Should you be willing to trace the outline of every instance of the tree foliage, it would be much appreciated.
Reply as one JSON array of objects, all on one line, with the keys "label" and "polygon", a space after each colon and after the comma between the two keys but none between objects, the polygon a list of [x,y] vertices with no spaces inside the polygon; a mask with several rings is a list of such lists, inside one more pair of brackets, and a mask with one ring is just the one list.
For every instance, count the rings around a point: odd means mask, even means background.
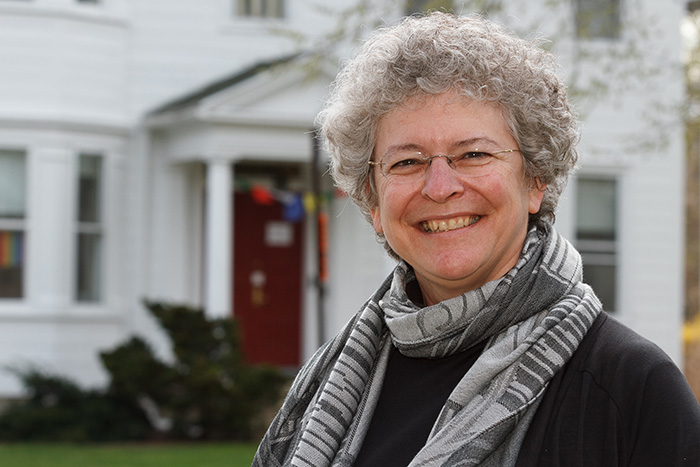
[{"label": "tree foliage", "polygon": [[700,2],[691,2],[691,10],[686,17],[683,26],[684,35],[686,40],[685,55],[686,100],[685,119],[686,153],[686,204],[685,208],[686,222],[685,264],[686,282],[685,318],[688,322],[697,316],[700,309],[700,40]]},{"label": "tree foliage", "polygon": [[[328,18],[329,29],[320,37],[314,32],[278,29],[274,32],[291,37],[307,59],[303,66],[315,74],[322,64],[337,61],[352,55],[357,46],[375,29],[395,23],[404,15],[439,10],[460,14],[477,13],[497,20],[522,37],[544,37],[543,46],[558,55],[569,87],[569,94],[583,120],[604,103],[612,107],[623,107],[625,96],[645,95],[645,105],[636,112],[640,123],[624,138],[628,151],[646,153],[660,150],[669,143],[669,136],[679,123],[680,99],[669,101],[663,90],[669,79],[678,73],[679,63],[676,50],[666,50],[657,38],[669,35],[646,0],[631,0],[619,3],[619,10],[613,15],[603,8],[591,8],[579,11],[578,5],[595,5],[614,2],[580,2],[569,0],[541,0],[524,2],[519,0],[350,0],[336,3],[318,1],[315,8]],[[614,16],[618,21],[609,21],[607,27],[619,27],[616,32],[604,31],[599,38],[600,27],[593,27],[601,17]],[[608,147],[597,148],[592,141],[591,150],[604,152]],[[596,19],[589,18],[591,14],[601,15]]]}]

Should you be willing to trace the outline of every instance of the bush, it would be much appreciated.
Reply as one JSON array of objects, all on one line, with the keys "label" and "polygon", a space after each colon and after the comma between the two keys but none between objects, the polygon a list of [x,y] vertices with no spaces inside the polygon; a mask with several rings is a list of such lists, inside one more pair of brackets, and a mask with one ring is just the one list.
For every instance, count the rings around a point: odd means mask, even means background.
[{"label": "bush", "polygon": [[142,412],[117,396],[99,391],[85,391],[66,378],[47,374],[35,369],[23,371],[15,371],[22,381],[28,392],[28,397],[24,402],[8,406],[0,418],[0,437],[4,440],[14,441],[27,440],[73,441],[104,441],[145,439],[151,432],[150,424]]},{"label": "bush", "polygon": [[171,340],[174,359],[170,364],[159,360],[145,340],[135,336],[111,350],[101,353],[100,357],[110,376],[109,386],[103,390],[86,391],[64,378],[44,374],[35,370],[17,372],[28,391],[28,399],[22,403],[12,405],[0,415],[0,439],[13,440],[21,439],[79,441],[171,439],[249,440],[253,432],[253,421],[263,408],[277,400],[285,378],[274,368],[248,365],[242,356],[236,322],[229,318],[207,319],[202,310],[147,302],[148,308]]}]

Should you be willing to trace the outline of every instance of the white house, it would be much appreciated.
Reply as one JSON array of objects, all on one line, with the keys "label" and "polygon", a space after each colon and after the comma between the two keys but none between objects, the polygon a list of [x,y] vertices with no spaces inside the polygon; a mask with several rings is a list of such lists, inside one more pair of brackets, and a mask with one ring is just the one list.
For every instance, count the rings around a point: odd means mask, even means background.
[{"label": "white house", "polygon": [[[314,148],[313,123],[339,62],[331,56],[310,75],[293,43],[275,30],[302,31],[312,43],[323,39],[335,21],[309,0],[0,0],[0,367],[35,365],[73,377],[85,385],[102,384],[105,377],[97,356],[135,332],[146,336],[166,355],[168,347],[142,305],[144,299],[203,306],[210,315],[238,317],[249,358],[294,368],[353,314],[393,267],[354,206],[333,188],[322,166],[325,156]],[[610,312],[659,344],[679,363],[683,298],[683,130],[676,108],[682,96],[679,25],[685,1],[564,0],[555,12],[506,0],[502,19],[515,29],[539,29],[554,36],[564,72],[586,90],[582,169],[563,197],[556,225],[584,252],[585,272]],[[8,371],[0,371],[0,398],[19,395],[19,381]],[[385,0],[393,14],[384,20],[392,22],[405,11],[398,0]],[[631,60],[630,42],[643,53]],[[653,42],[635,36],[653,31]],[[605,91],[591,100],[591,88]]]}]

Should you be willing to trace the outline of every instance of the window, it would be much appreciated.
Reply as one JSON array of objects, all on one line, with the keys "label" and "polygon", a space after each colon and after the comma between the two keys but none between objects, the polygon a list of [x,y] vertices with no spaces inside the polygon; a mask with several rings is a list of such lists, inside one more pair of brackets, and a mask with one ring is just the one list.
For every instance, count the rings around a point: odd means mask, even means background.
[{"label": "window", "polygon": [[103,247],[102,203],[103,181],[103,161],[101,155],[87,154],[80,154],[79,159],[77,225],[77,258],[76,297],[79,302],[94,302],[101,300],[102,263]]},{"label": "window", "polygon": [[453,11],[453,0],[406,0],[405,15],[419,14],[425,12],[434,10],[449,11]]},{"label": "window", "polygon": [[617,225],[617,181],[613,178],[604,178],[582,177],[577,180],[577,223],[576,244],[583,260],[584,281],[590,285],[601,300],[605,311],[614,311],[616,307],[617,266],[616,249]]},{"label": "window", "polygon": [[621,28],[620,0],[575,0],[575,14],[576,34],[579,39],[616,39],[620,38]]},{"label": "window", "polygon": [[272,18],[284,18],[284,0],[236,0],[236,15],[243,17]]},{"label": "window", "polygon": [[24,286],[25,230],[26,206],[26,154],[22,151],[0,150],[0,298],[22,298]]}]

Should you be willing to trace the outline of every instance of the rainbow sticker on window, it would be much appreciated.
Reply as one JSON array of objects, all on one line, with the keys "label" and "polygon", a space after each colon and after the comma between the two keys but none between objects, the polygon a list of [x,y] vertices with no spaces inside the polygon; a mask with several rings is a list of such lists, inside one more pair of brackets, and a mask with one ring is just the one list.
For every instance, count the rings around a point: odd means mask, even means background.
[{"label": "rainbow sticker on window", "polygon": [[0,231],[0,268],[7,269],[21,266],[23,261],[23,255],[24,233],[16,231]]}]

